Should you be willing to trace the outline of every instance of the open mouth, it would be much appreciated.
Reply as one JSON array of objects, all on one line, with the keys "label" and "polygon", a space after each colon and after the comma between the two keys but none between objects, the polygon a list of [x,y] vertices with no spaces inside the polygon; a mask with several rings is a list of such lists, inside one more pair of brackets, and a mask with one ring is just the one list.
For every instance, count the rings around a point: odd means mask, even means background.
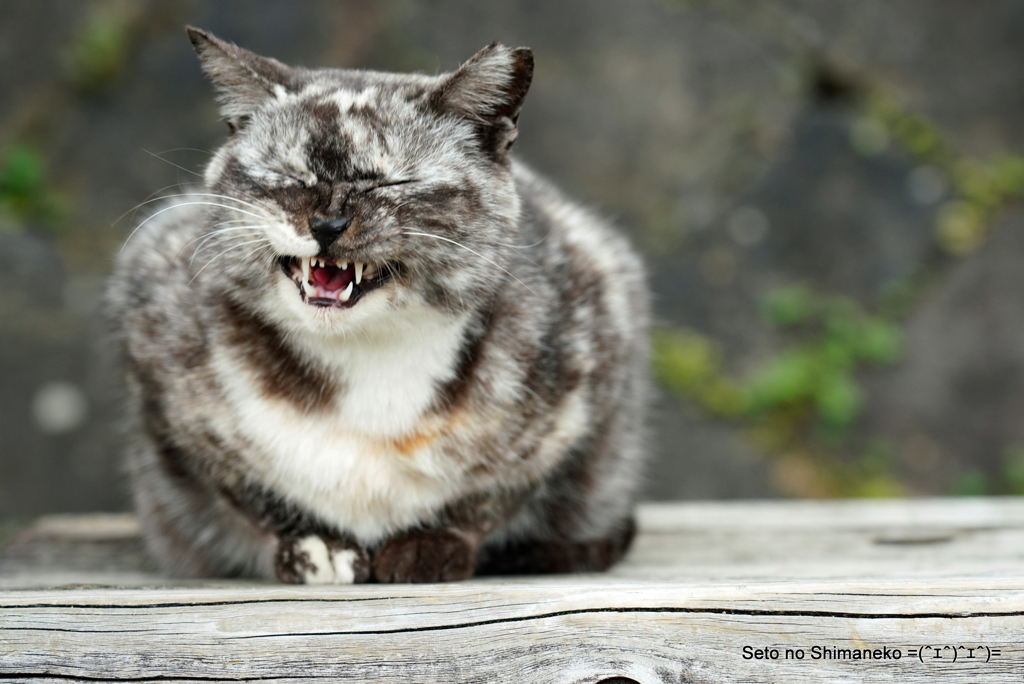
[{"label": "open mouth", "polygon": [[380,287],[388,281],[396,269],[395,265],[390,263],[376,264],[310,257],[280,257],[279,262],[282,269],[297,285],[304,302],[313,306],[345,308],[353,306],[363,294]]}]

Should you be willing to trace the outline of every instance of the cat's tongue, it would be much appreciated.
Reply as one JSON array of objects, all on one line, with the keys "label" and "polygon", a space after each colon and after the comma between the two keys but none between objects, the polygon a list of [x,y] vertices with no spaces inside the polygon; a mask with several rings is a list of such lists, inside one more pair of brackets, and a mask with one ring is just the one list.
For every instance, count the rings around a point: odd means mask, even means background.
[{"label": "cat's tongue", "polygon": [[312,266],[310,274],[313,284],[331,292],[343,289],[349,285],[354,279],[355,275],[351,267],[343,270],[332,264],[329,263],[324,266]]}]

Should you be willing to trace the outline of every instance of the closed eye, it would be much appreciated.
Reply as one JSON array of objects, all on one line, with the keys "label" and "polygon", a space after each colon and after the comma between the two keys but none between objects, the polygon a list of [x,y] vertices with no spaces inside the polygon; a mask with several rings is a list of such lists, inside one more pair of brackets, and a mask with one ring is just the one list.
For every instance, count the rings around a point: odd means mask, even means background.
[{"label": "closed eye", "polygon": [[304,180],[296,175],[275,175],[269,178],[256,179],[257,183],[266,190],[281,190],[291,188],[307,189],[317,183],[316,179],[310,179]]},{"label": "closed eye", "polygon": [[404,179],[402,180],[391,181],[383,182],[377,182],[372,185],[368,190],[372,190],[384,187],[389,187],[396,186],[418,182],[414,179]]}]

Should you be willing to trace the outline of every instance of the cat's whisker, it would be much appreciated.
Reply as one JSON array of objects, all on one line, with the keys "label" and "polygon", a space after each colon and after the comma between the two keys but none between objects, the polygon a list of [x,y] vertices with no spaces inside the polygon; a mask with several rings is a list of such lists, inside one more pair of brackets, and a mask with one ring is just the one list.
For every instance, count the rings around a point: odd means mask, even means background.
[{"label": "cat's whisker", "polygon": [[205,150],[197,148],[187,147],[179,147],[177,148],[172,148],[161,151],[157,153],[161,155],[172,152],[183,151],[193,151],[198,152],[204,154],[208,156],[213,156],[214,152],[210,150]]},{"label": "cat's whisker", "polygon": [[251,220],[248,218],[239,218],[237,219],[228,219],[222,220],[213,225],[217,228],[245,222]]},{"label": "cat's whisker", "polygon": [[131,232],[127,238],[119,253],[123,251],[133,236],[144,226],[149,222],[164,212],[189,206],[200,205],[206,205],[218,207],[231,210],[254,217],[258,219],[264,219],[265,217],[254,213],[245,211],[228,205],[210,202],[187,202],[178,204],[159,210],[150,216]]},{"label": "cat's whisker", "polygon": [[528,245],[520,245],[497,241],[491,241],[490,244],[515,249],[529,249],[540,245],[549,237],[546,235],[536,242]]},{"label": "cat's whisker", "polygon": [[122,218],[127,214],[140,208],[151,201],[157,201],[165,197],[159,194],[162,193],[173,188],[178,188],[180,189],[191,186],[191,182],[178,182],[162,187],[147,195],[143,202],[136,205],[120,216]]},{"label": "cat's whisker", "polygon": [[[200,252],[210,246],[219,245],[229,245],[240,240],[245,240],[253,237],[253,234],[244,234],[238,235],[230,236],[221,242],[212,242],[218,235],[209,236],[197,247],[189,261],[190,266]],[[259,235],[260,239],[266,240],[265,236]]]},{"label": "cat's whisker", "polygon": [[249,229],[262,228],[263,224],[248,224],[248,225],[219,228],[202,234],[186,242],[183,248],[196,241],[209,236],[214,236],[223,233]]},{"label": "cat's whisker", "polygon": [[141,208],[147,204],[152,202],[159,201],[165,197],[162,193],[171,189],[176,188],[181,189],[192,184],[183,182],[179,182],[165,186],[151,193],[141,202],[126,211],[111,223],[111,226],[114,226],[131,213],[133,215]]},{"label": "cat's whisker", "polygon": [[[177,258],[185,249],[189,245],[198,240],[202,240],[193,252],[193,255],[189,262],[190,266],[195,258],[207,243],[224,233],[242,230],[250,231],[254,232],[263,227],[258,224],[226,228],[209,232],[194,238],[182,246],[175,258]],[[248,237],[247,234],[242,236],[232,236],[235,237]]]},{"label": "cat's whisker", "polygon": [[276,262],[277,256],[273,244],[268,244],[263,250],[260,254],[260,258],[266,260],[267,266],[271,266]]},{"label": "cat's whisker", "polygon": [[[151,196],[120,215],[111,225],[115,225],[123,219],[124,217],[148,204],[159,201],[181,197],[207,197],[236,202],[244,206],[257,210],[264,210],[261,206],[238,198],[216,193],[190,192],[185,192],[155,197]],[[156,192],[161,192],[166,189],[186,185],[183,183],[177,183],[164,187]]]},{"label": "cat's whisker", "polygon": [[188,284],[190,286],[203,271],[215,261],[226,254],[251,244],[254,244],[265,241],[265,237],[260,239],[231,246],[212,258],[197,271]]},{"label": "cat's whisker", "polygon": [[406,231],[402,230],[403,234],[408,235],[427,237],[438,239],[458,246],[468,251],[484,261],[497,268],[528,290],[533,294],[537,294],[534,290],[527,285],[513,274],[494,262],[468,247],[454,240],[433,234],[413,231]]},{"label": "cat's whisker", "polygon": [[[538,246],[544,242],[548,236],[546,235],[535,243],[528,245],[519,245],[493,240],[488,243],[500,247],[506,247],[519,250],[532,248]],[[417,203],[413,200],[412,200],[398,204],[393,211],[397,213],[406,206],[411,206]],[[532,264],[537,265],[537,262],[531,259],[527,258]]]},{"label": "cat's whisker", "polygon": [[[488,244],[498,247],[503,247],[518,250],[524,250],[537,245],[540,243],[536,243],[533,245],[518,245],[496,241],[489,241]],[[539,265],[537,261],[524,254],[517,255],[535,266]]]},{"label": "cat's whisker", "polygon": [[403,275],[402,271],[395,268],[388,262],[384,262],[381,266],[381,270],[385,272],[388,279],[393,278],[402,285],[407,285],[407,282],[403,280],[402,275]]},{"label": "cat's whisker", "polygon": [[211,246],[226,247],[233,249],[235,247],[248,244],[269,243],[269,240],[264,236],[260,236],[254,239],[252,235],[236,235],[217,243],[211,243],[203,247],[203,249]]},{"label": "cat's whisker", "polygon": [[195,192],[186,194],[189,196],[208,197],[217,199],[217,198],[236,202],[246,207],[260,211],[264,209],[264,207],[256,203],[245,200],[235,197],[218,193],[206,193]]},{"label": "cat's whisker", "polygon": [[266,223],[252,223],[252,219],[247,217],[245,218],[235,219],[220,221],[212,226],[213,230],[210,232],[217,232],[224,229],[230,229],[250,227],[255,227],[266,228]]},{"label": "cat's whisker", "polygon": [[141,148],[143,152],[145,152],[150,155],[174,167],[186,172],[194,175],[202,179],[203,174],[186,168],[170,161],[162,157],[158,154],[145,149]]}]

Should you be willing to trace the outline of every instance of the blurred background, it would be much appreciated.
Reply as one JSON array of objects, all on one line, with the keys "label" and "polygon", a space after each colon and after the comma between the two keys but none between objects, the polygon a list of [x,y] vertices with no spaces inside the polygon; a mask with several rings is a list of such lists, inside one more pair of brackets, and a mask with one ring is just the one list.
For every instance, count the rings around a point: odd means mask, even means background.
[{"label": "blurred background", "polygon": [[1024,4],[1017,0],[759,0],[629,0],[381,1],[0,0],[0,518],[23,518],[50,511],[119,510],[129,505],[119,464],[116,391],[98,308],[105,277],[142,201],[192,182],[227,131],[182,28],[190,22],[263,54],[296,64],[430,72],[447,71],[492,40],[533,47],[538,69],[520,124],[518,154],[572,195],[617,221],[646,257],[655,298],[654,373],[659,392],[653,411],[648,498],[809,497],[1024,493],[1024,103]]}]

